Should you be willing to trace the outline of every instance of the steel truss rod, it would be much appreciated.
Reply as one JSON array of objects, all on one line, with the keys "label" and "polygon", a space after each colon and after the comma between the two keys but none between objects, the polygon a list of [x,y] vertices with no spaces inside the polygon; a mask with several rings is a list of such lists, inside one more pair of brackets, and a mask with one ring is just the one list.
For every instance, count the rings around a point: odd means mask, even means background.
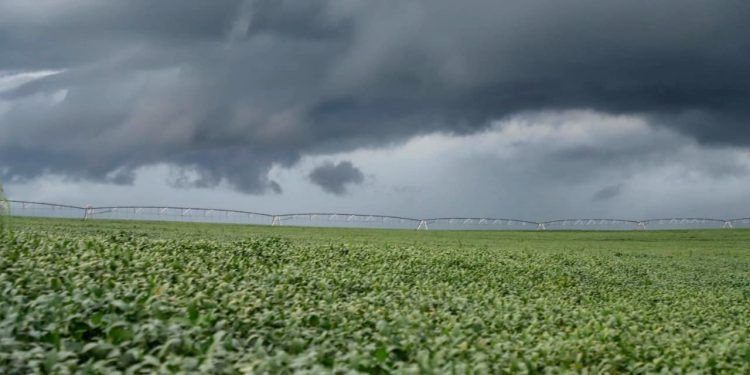
[{"label": "steel truss rod", "polygon": [[[239,218],[264,217],[270,219],[270,225],[281,225],[283,221],[296,220],[304,220],[313,221],[320,220],[349,223],[369,223],[398,224],[415,223],[418,230],[427,230],[430,225],[443,224],[458,226],[492,227],[511,226],[530,226],[540,230],[559,227],[578,226],[601,226],[622,225],[631,226],[642,230],[653,224],[662,225],[688,225],[712,223],[730,230],[739,224],[750,224],[750,217],[729,219],[694,217],[653,218],[640,220],[609,218],[572,218],[542,221],[536,221],[508,218],[472,217],[460,217],[416,218],[397,216],[350,213],[324,213],[318,212],[275,214],[263,213],[242,210],[165,206],[80,206],[65,204],[18,200],[3,200],[10,206],[12,215],[15,209],[30,210],[46,209],[54,211],[64,209],[81,211],[84,220],[99,218],[104,214],[128,213],[134,215],[173,216],[202,218]],[[13,205],[21,205],[14,209]]]}]

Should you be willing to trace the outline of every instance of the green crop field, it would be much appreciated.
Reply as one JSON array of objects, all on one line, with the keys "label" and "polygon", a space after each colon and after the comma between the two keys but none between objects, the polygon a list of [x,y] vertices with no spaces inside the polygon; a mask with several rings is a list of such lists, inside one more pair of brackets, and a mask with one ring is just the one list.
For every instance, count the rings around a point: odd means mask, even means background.
[{"label": "green crop field", "polygon": [[750,230],[730,230],[639,232],[471,232],[260,227],[231,225],[29,219],[13,219],[11,232],[0,233],[0,373],[171,373],[531,373],[592,372],[617,373],[692,372],[750,373]]}]

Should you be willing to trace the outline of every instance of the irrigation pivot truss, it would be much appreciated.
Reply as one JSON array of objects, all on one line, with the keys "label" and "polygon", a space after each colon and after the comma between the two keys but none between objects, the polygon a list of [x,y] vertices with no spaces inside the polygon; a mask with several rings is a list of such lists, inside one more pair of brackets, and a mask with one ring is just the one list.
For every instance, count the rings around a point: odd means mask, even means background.
[{"label": "irrigation pivot truss", "polygon": [[505,229],[520,230],[622,230],[722,228],[750,227],[750,217],[730,219],[682,217],[635,220],[631,219],[591,218],[578,218],[537,221],[509,218],[491,218],[473,217],[453,218],[447,217],[422,219],[396,216],[352,213],[297,213],[275,214],[238,210],[206,208],[162,206],[111,206],[97,207],[14,200],[5,200],[8,210],[11,216],[28,217],[42,217],[75,218],[86,220],[106,219],[121,220],[147,220],[222,223],[265,225],[321,226],[328,227],[406,228],[419,230],[438,229],[472,229],[495,230]]}]

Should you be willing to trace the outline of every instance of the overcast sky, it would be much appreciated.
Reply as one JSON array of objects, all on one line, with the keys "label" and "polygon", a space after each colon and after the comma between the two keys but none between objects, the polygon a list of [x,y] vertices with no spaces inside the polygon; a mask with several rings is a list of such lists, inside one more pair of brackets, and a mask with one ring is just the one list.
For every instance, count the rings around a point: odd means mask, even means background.
[{"label": "overcast sky", "polygon": [[416,216],[493,216],[532,219],[595,216],[634,218],[693,215],[727,217],[750,215],[750,2],[681,0],[575,1],[352,1],[54,0],[0,0],[0,176],[10,198],[77,204],[189,205],[273,212],[338,211]]}]

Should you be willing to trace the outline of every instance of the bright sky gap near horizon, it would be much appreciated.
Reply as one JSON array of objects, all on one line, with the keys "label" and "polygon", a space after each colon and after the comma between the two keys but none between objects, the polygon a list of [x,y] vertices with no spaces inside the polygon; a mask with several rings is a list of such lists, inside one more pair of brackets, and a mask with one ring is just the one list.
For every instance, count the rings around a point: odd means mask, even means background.
[{"label": "bright sky gap near horizon", "polygon": [[108,2],[89,0],[42,1],[0,0],[0,179],[9,198],[87,205],[170,205],[244,209],[265,212],[341,211],[417,217],[463,216],[508,217],[536,220],[566,217],[750,217],[750,3],[739,1],[480,1],[410,1],[394,3],[359,1],[148,1]]}]

